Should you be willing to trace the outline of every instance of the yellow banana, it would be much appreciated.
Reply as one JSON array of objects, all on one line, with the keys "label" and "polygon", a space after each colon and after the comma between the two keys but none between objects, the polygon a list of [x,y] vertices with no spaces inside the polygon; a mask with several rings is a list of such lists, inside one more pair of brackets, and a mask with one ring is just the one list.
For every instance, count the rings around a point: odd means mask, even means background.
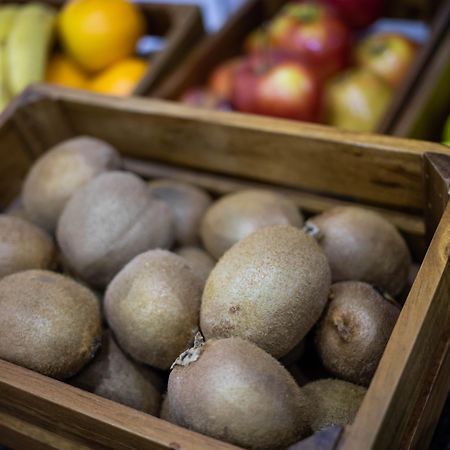
[{"label": "yellow banana", "polygon": [[0,113],[7,105],[11,97],[8,89],[6,83],[6,58],[5,46],[2,44],[0,44]]},{"label": "yellow banana", "polygon": [[43,4],[33,3],[29,3],[20,8],[13,22],[6,44],[7,85],[12,95],[17,95],[26,87],[30,84],[42,81],[44,78],[48,55],[55,29],[56,19],[56,11],[50,7]]},{"label": "yellow banana", "polygon": [[0,6],[0,44],[4,44],[7,39],[14,20],[19,9],[19,5],[13,4],[4,5]]}]

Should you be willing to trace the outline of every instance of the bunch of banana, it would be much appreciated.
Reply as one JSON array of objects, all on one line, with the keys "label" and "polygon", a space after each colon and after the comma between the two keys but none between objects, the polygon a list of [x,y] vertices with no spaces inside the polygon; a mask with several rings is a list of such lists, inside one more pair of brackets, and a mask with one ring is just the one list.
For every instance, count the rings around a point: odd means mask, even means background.
[{"label": "bunch of banana", "polygon": [[11,98],[19,93],[30,84],[42,81],[44,78],[48,55],[54,34],[56,21],[56,11],[48,6],[38,3],[29,3],[22,5],[9,4],[0,6],[0,111],[4,108]]}]

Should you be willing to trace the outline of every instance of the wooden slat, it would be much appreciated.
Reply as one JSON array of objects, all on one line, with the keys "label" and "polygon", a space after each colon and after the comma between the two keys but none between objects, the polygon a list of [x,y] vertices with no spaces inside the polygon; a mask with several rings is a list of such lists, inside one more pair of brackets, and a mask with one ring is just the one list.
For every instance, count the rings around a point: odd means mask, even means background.
[{"label": "wooden slat", "polygon": [[438,225],[449,199],[450,179],[450,169],[449,158],[445,155],[430,154],[425,154],[424,162],[425,194],[427,199],[425,212],[426,222],[426,233],[429,241],[432,237]]},{"label": "wooden slat", "polygon": [[[9,363],[0,360],[0,413],[7,412],[21,418],[28,423],[61,436],[94,448],[123,450],[127,449],[158,450],[167,449],[182,450],[237,450],[237,447],[203,436],[127,407],[80,390],[71,386]],[[20,444],[22,438],[18,432],[16,441]],[[14,439],[11,445],[15,445]]]},{"label": "wooden slat", "polygon": [[79,442],[59,436],[51,431],[35,425],[0,410],[0,443],[10,447],[14,446],[14,450],[46,450],[50,449],[67,450],[86,450],[94,448],[89,447]]},{"label": "wooden slat", "polygon": [[109,141],[130,157],[169,163],[212,172],[268,182],[359,201],[375,205],[413,211],[421,211],[423,202],[422,177],[422,154],[427,151],[446,153],[448,148],[440,145],[399,139],[394,142],[387,137],[339,131],[322,126],[255,116],[202,110],[159,101],[144,101],[136,98],[123,101],[107,97],[87,95],[61,89],[50,89],[42,86],[32,91],[59,101],[73,132],[91,134]]},{"label": "wooden slat", "polygon": [[[142,10],[147,18],[148,28],[152,34],[156,33],[165,36],[166,41],[163,50],[154,55],[151,60],[148,70],[134,90],[132,95],[151,95],[160,84],[171,72],[175,72],[177,67],[183,60],[189,52],[205,35],[201,13],[198,7],[193,5],[183,5],[157,4],[139,3]],[[159,29],[158,21],[168,25]]]},{"label": "wooden slat", "polygon": [[[413,415],[417,404],[428,390],[428,384],[439,371],[440,364],[435,364],[444,357],[450,328],[450,304],[448,297],[450,290],[450,206],[447,207],[392,334],[374,378],[352,427],[344,432],[341,450],[390,450],[399,448],[408,428],[408,421]],[[421,436],[417,436],[417,441],[427,441],[433,430],[431,426],[425,430],[420,427]],[[448,388],[450,380],[447,373],[441,373],[438,384],[443,383],[438,390]]]}]

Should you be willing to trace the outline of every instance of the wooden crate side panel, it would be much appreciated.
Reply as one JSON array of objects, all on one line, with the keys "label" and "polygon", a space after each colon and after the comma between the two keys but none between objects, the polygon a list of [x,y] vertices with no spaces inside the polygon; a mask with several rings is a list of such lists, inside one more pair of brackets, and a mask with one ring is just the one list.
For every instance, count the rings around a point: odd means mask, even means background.
[{"label": "wooden crate side panel", "polygon": [[[119,148],[127,156],[164,162],[217,173],[266,181],[290,187],[304,189],[327,195],[342,196],[354,200],[400,209],[421,210],[423,202],[421,155],[427,150],[442,153],[449,152],[446,147],[429,143],[401,140],[393,141],[386,137],[342,132],[317,125],[305,124],[246,115],[207,111],[161,102],[143,102],[137,99],[129,100],[125,103],[112,99],[89,95],[76,95],[66,90],[60,103],[74,133],[93,134],[108,141]],[[56,95],[65,91],[51,90]]]},{"label": "wooden crate side panel", "polygon": [[[180,449],[187,450],[237,450],[237,447],[198,434],[133,409],[80,390],[71,386],[1,360],[0,361],[0,415],[5,414],[52,433],[60,439],[64,438],[69,442],[79,443],[92,448],[126,450],[137,448],[144,450]],[[19,444],[23,441],[19,431],[14,438]],[[43,439],[42,434],[36,442]]]},{"label": "wooden crate side panel", "polygon": [[150,62],[148,70],[135,89],[132,95],[150,95],[169,74],[173,72],[190,51],[204,36],[204,31],[201,13],[198,7],[186,5],[145,4],[141,6],[147,18],[148,27],[150,32],[166,36],[166,43],[164,49],[153,57]]},{"label": "wooden crate side panel", "polygon": [[425,192],[426,202],[425,208],[426,228],[426,234],[429,241],[431,239],[439,223],[442,215],[448,202],[450,193],[450,168],[449,159],[447,155],[425,154],[424,161]]},{"label": "wooden crate side panel", "polygon": [[[450,268],[449,264],[450,244],[450,206],[447,207],[398,320],[376,373],[353,425],[343,435],[342,450],[390,450],[400,448],[403,439],[408,428],[408,420],[413,416],[418,403],[429,388],[429,382],[438,373],[440,365],[435,363],[442,359],[446,347],[442,345],[448,338],[450,327],[450,303],[447,296],[450,291]],[[421,433],[433,433],[431,428]]]}]

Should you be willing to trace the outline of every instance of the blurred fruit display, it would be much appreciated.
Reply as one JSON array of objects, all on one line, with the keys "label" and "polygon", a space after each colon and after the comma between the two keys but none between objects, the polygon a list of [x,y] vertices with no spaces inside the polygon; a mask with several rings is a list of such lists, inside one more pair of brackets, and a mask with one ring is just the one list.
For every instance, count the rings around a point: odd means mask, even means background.
[{"label": "blurred fruit display", "polygon": [[[198,106],[222,109],[221,105],[226,102],[233,110],[291,119],[323,123],[355,131],[372,132],[376,130],[390,104],[395,91],[404,81],[421,45],[401,30],[382,30],[378,24],[382,24],[383,0],[370,0],[363,2],[355,0],[295,0],[286,3],[274,17],[249,33],[242,45],[242,54],[217,66],[212,72],[205,87],[194,87],[183,95],[181,100]],[[204,98],[208,97],[207,93],[214,94],[215,101],[191,102],[190,92],[199,92],[200,89]]]}]

